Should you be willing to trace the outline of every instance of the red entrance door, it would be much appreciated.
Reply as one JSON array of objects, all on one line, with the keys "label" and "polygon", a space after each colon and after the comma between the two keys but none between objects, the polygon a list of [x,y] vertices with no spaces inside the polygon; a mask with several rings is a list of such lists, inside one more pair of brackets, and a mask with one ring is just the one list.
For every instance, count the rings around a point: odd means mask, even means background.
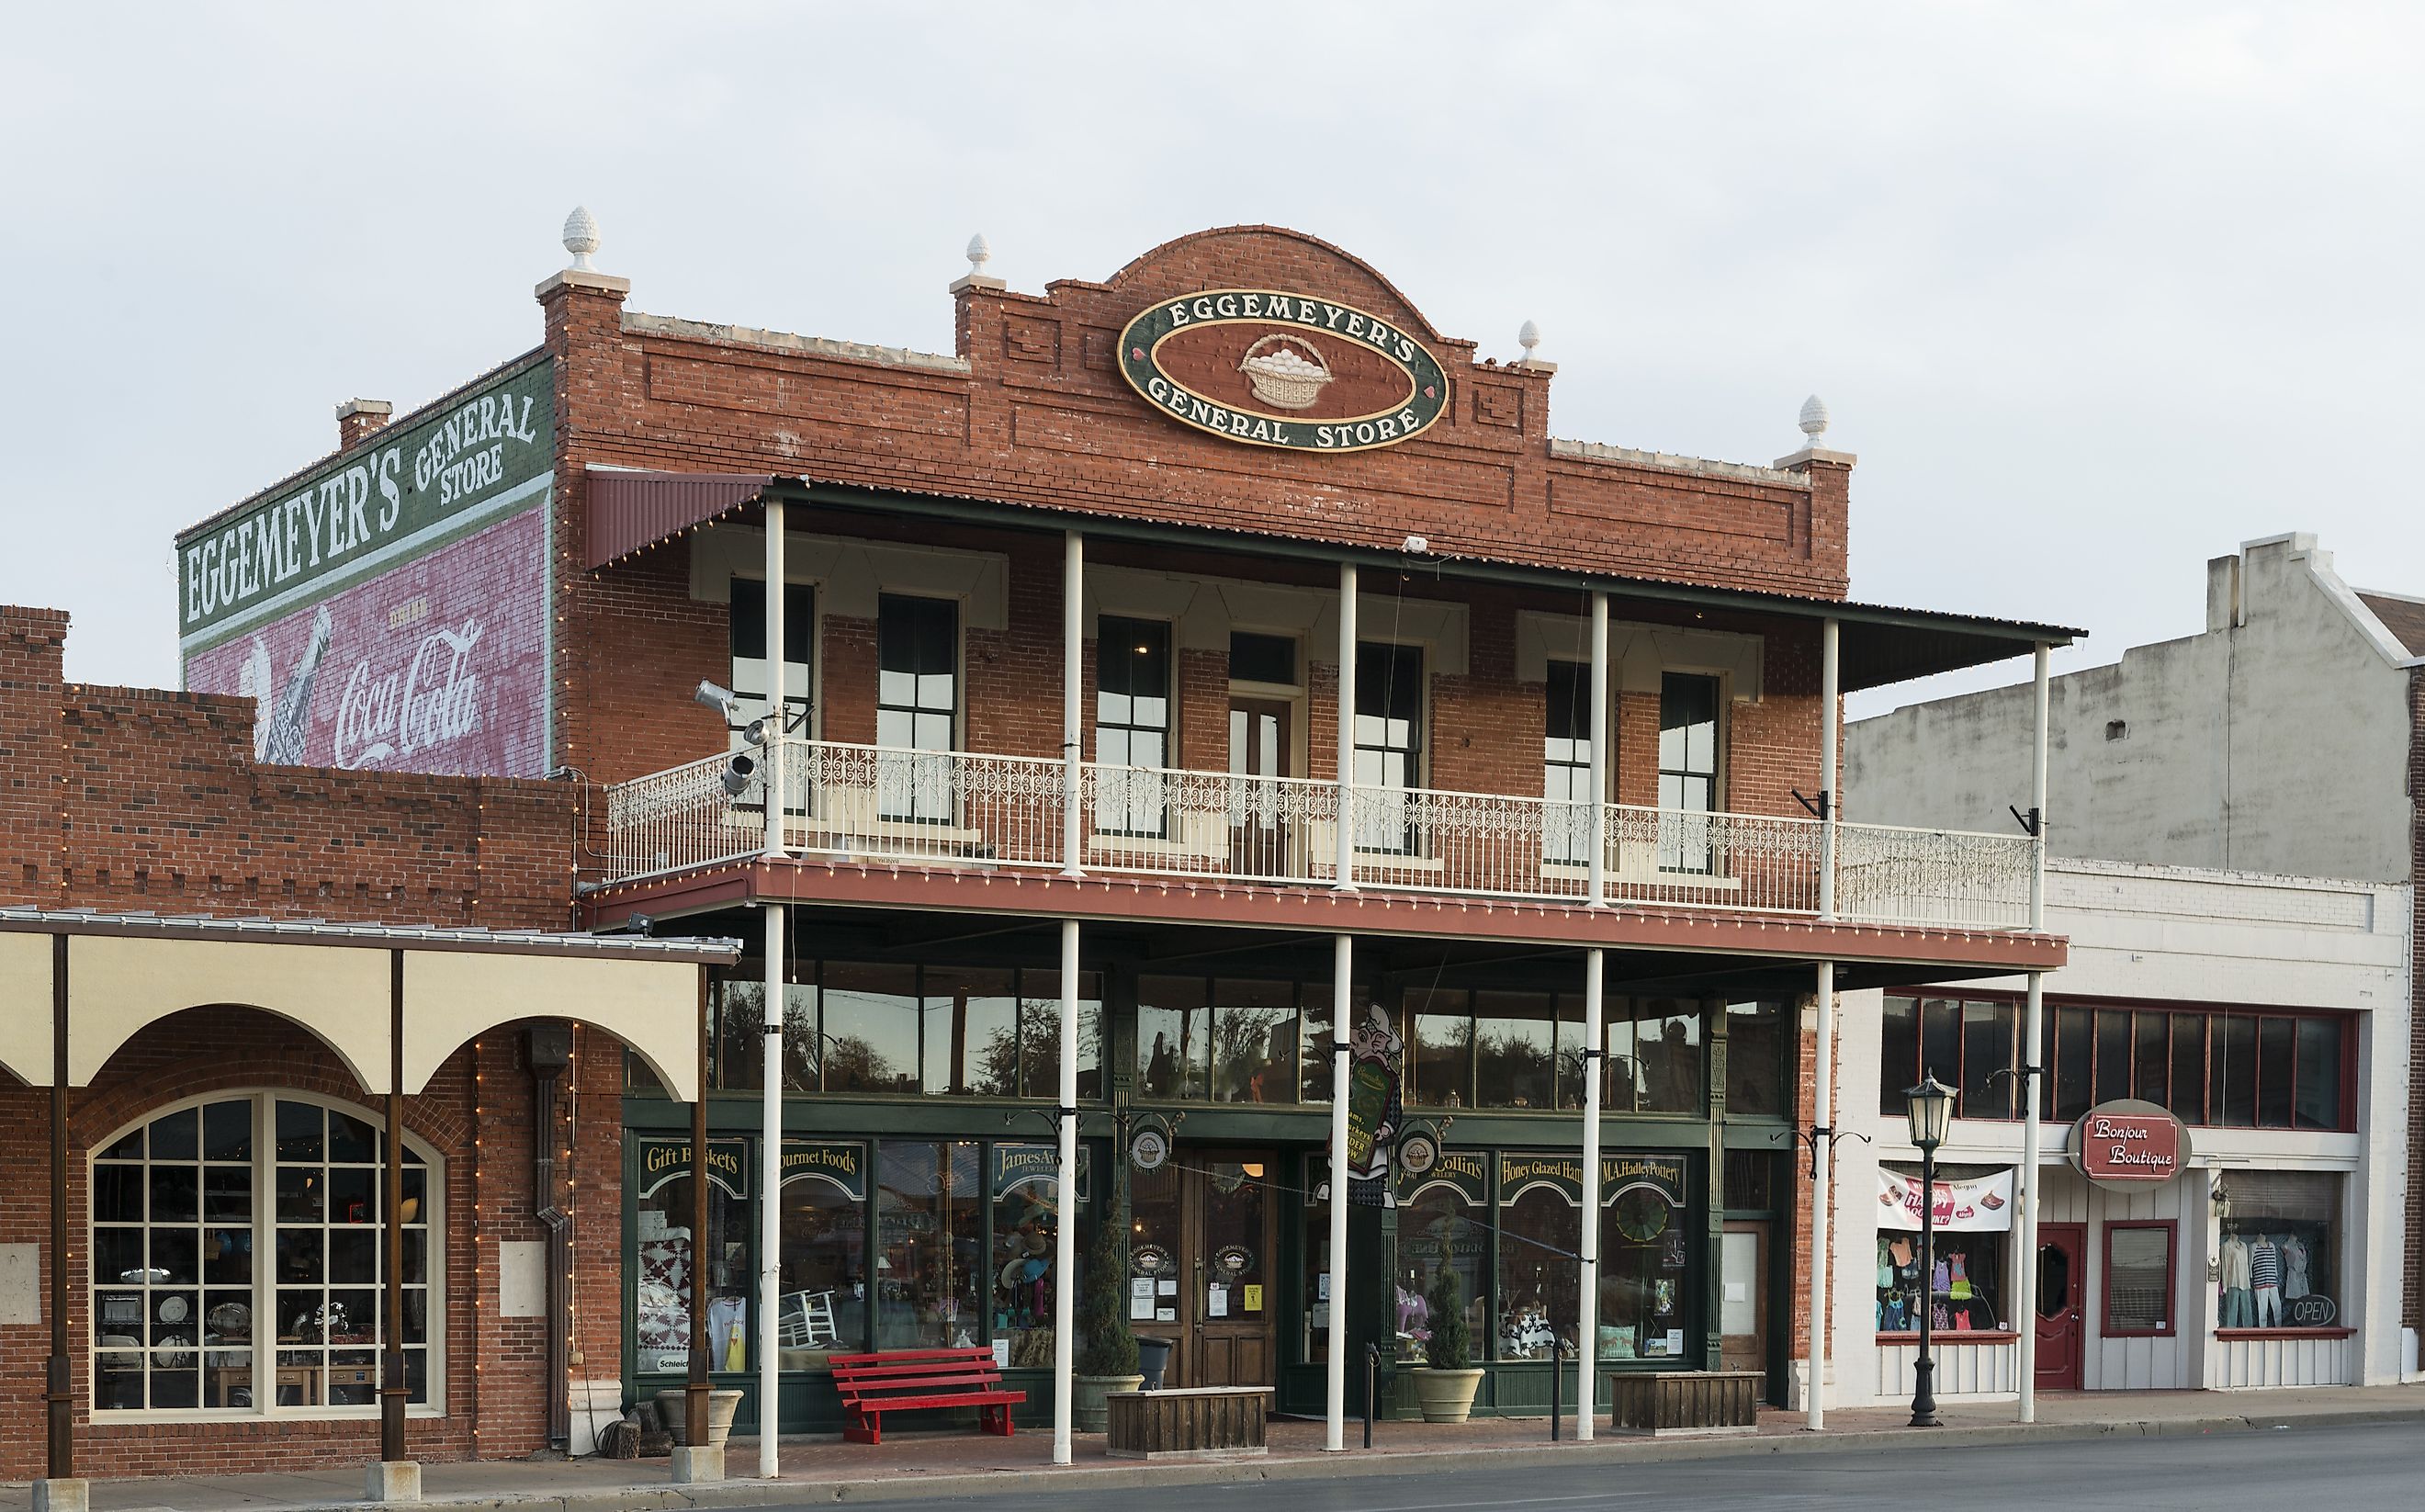
[{"label": "red entrance door", "polygon": [[2034,1386],[2040,1390],[2079,1390],[2081,1386],[2083,1298],[2085,1290],[2085,1226],[2078,1224],[2042,1224],[2039,1229],[2036,1265],[2036,1295]]}]

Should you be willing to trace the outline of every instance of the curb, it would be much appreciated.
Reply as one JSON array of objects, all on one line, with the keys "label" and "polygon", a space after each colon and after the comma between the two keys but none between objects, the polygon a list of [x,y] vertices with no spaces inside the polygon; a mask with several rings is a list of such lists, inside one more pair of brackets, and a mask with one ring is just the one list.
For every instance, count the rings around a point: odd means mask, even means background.
[{"label": "curb", "polygon": [[[363,1502],[281,1505],[276,1512],[404,1512],[440,1507],[451,1512],[676,1512],[691,1508],[744,1508],[960,1498],[1001,1492],[1008,1484],[1040,1474],[1068,1492],[1267,1482],[1330,1480],[1528,1468],[1532,1462],[1565,1461],[1661,1463],[1767,1456],[1796,1456],[1916,1446],[1910,1429],[1899,1427],[1822,1433],[1656,1440],[1623,1437],[1598,1438],[1592,1441],[1373,1455],[1319,1455],[1280,1459],[1162,1464],[1116,1463],[833,1481],[752,1479],[681,1488],[663,1483],[527,1495],[434,1497],[416,1503],[377,1504]],[[2171,1438],[2425,1422],[2425,1403],[2416,1407],[2382,1407],[2287,1414],[2238,1413],[2207,1417],[2094,1423],[1953,1426],[1925,1436],[1930,1448],[1985,1446],[2021,1441],[2072,1442],[2119,1437]]]}]

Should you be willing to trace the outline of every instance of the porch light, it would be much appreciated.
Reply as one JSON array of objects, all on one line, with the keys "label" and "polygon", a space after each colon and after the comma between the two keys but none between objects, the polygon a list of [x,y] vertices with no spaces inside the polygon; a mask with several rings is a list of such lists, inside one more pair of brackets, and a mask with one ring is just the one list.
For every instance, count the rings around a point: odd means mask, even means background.
[{"label": "porch light", "polygon": [[1954,1090],[1936,1081],[1931,1071],[1920,1084],[1906,1090],[1910,1140],[1915,1147],[1924,1151],[1933,1151],[1948,1141]]}]

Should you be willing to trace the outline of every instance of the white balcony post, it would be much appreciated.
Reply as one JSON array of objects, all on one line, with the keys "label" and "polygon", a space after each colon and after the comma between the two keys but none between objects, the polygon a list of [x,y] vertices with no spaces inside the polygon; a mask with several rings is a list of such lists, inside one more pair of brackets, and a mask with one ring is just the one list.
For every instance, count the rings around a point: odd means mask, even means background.
[{"label": "white balcony post", "polygon": [[763,905],[763,1003],[762,1011],[763,1059],[759,1217],[760,1281],[758,1292],[758,1475],[770,1480],[779,1477],[778,1431],[779,1424],[778,1316],[780,1284],[780,1161],[783,1123],[783,1032],[785,1017],[784,910],[779,903]]},{"label": "white balcony post", "polygon": [[1339,664],[1337,694],[1337,764],[1335,888],[1354,892],[1354,733],[1357,657],[1357,611],[1358,570],[1353,560],[1341,563],[1339,618]]},{"label": "white balcony post", "polygon": [[[1608,674],[1609,601],[1605,591],[1592,594],[1590,635],[1590,757],[1589,780],[1592,797],[1589,843],[1587,906],[1594,909],[1606,908],[1606,872],[1609,806],[1607,754],[1609,744]],[[1579,1423],[1578,1435],[1588,1438],[1591,1414],[1586,1410]]]},{"label": "white balcony post", "polygon": [[[2020,1251],[2015,1316],[2022,1321],[2018,1340],[2018,1420],[2025,1424],[2034,1421],[2035,1333],[2031,1322],[2037,1315],[2035,1292],[2041,1146],[2040,1118],[2044,1013],[2041,972],[2026,975],[2025,1075],[2017,1079],[2019,1095],[2026,1099],[2019,1200]],[[2035,649],[2033,700],[2032,853],[2029,919],[2032,931],[2043,930],[2047,846],[2045,812],[2048,797],[2049,649],[2042,644]]]},{"label": "white balcony post", "polygon": [[1809,1323],[1806,1391],[1806,1427],[1811,1432],[1824,1428],[1824,1375],[1828,1353],[1826,1344],[1829,1194],[1831,1168],[1832,1038],[1835,989],[1835,965],[1831,960],[1817,963],[1814,1063],[1815,1079],[1812,1138],[1813,1177],[1811,1186],[1808,1297]]},{"label": "white balcony post", "polygon": [[765,806],[764,852],[772,858],[785,854],[783,760],[787,684],[784,607],[787,567],[785,505],[771,499],[765,503],[764,584],[764,623],[770,734],[762,749]]},{"label": "white balcony post", "polygon": [[1064,633],[1064,765],[1062,831],[1062,872],[1067,877],[1083,877],[1081,828],[1083,732],[1084,537],[1075,530],[1065,532]]},{"label": "white balcony post", "polygon": [[1822,920],[1835,919],[1839,824],[1837,794],[1840,718],[1840,691],[1839,622],[1832,618],[1822,621],[1822,775],[1820,799],[1821,837],[1821,865],[1819,880],[1819,910]]},{"label": "white balcony post", "polygon": [[1077,1227],[1080,1210],[1077,1201],[1077,1118],[1079,957],[1079,923],[1069,918],[1061,924],[1062,996],[1059,1024],[1060,1053],[1056,1117],[1058,1138],[1054,1247],[1052,1263],[1054,1321],[1053,1429],[1052,1464],[1065,1465],[1071,1463],[1071,1410]]},{"label": "white balcony post", "polygon": [[1349,1054],[1352,996],[1353,937],[1342,932],[1334,938],[1334,990],[1329,1161],[1330,1199],[1328,1235],[1328,1268],[1325,1451],[1344,1451],[1343,1424],[1347,1343],[1348,1138],[1350,1082]]},{"label": "white balcony post", "polygon": [[[1604,1035],[1604,951],[1596,948],[1585,951],[1584,1031],[1586,1047],[1582,1154],[1578,1334],[1577,1440],[1589,1441],[1593,1437],[1595,1411],[1597,1304],[1599,1265],[1599,1193]],[[1604,615],[1598,615],[1598,627],[1604,628]]]}]

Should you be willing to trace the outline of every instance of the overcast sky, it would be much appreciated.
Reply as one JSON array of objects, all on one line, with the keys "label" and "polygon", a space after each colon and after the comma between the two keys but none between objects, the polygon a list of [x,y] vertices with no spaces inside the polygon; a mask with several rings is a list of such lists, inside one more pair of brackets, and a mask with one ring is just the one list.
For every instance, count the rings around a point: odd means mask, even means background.
[{"label": "overcast sky", "polygon": [[[17,10],[0,56],[0,259],[12,330],[0,378],[0,489],[11,524],[0,598],[72,611],[72,677],[175,686],[171,534],[329,449],[336,400],[363,394],[410,407],[540,340],[532,285],[564,262],[557,232],[576,201],[602,222],[602,268],[632,279],[631,309],[946,351],[962,244],[981,229],[1012,288],[1106,275],[1150,245],[1205,226],[1268,221],[1309,231],[1372,261],[1441,329],[1508,359],[1529,316],[1558,364],[1550,428],[1565,437],[1759,463],[1796,449],[1795,410],[1816,390],[1836,415],[1828,443],[1855,452],[1852,588],[1859,599],[2079,624],[2094,635],[2059,670],[2201,626],[2203,560],[2262,534],[2314,530],[2358,585],[2425,593],[2417,434],[2425,212],[2425,7],[2388,4],[1253,5],[133,7],[88,3]],[[2026,675],[2025,663],[1967,678],[1975,686]],[[1872,713],[1923,689],[1859,700]]]}]

